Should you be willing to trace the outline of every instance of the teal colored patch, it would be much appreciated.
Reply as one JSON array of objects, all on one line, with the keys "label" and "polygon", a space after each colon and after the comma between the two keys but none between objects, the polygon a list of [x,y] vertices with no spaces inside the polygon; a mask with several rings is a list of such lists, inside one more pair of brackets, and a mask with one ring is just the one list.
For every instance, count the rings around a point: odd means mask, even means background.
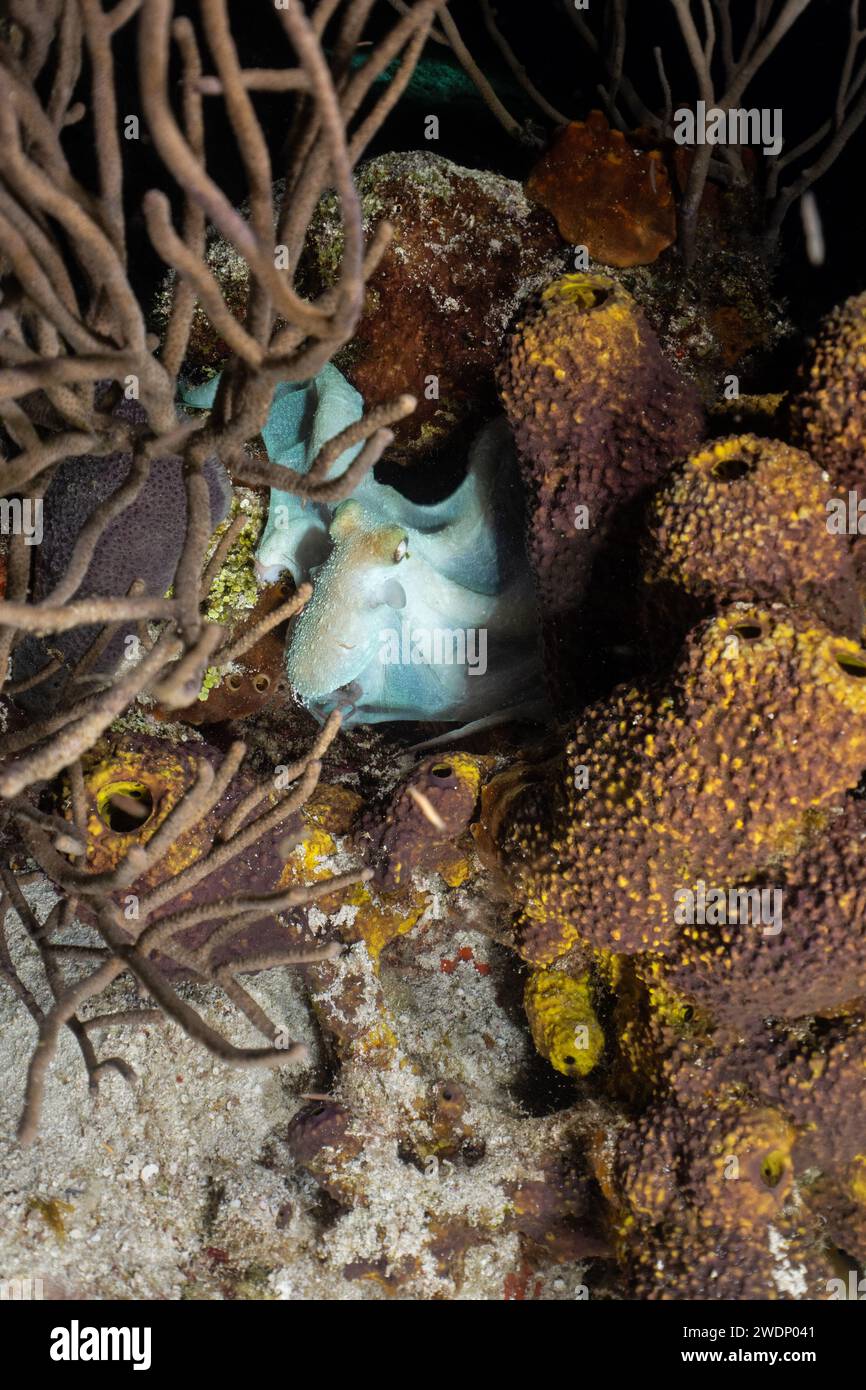
[{"label": "teal colored patch", "polygon": [[[435,105],[457,100],[481,100],[475,86],[460,66],[439,58],[429,57],[421,60],[417,65],[404,94],[403,99],[426,102]],[[401,60],[395,59],[376,80],[374,86],[385,86],[393,79],[399,68]],[[352,62],[352,67],[361,67],[367,59],[356,54]]]}]

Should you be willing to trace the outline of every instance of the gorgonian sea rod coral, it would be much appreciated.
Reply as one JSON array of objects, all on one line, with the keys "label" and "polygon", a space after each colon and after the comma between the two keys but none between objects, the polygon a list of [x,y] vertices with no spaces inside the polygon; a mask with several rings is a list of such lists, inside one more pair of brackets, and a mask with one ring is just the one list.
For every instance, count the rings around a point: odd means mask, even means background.
[{"label": "gorgonian sea rod coral", "polygon": [[[210,665],[229,666],[310,598],[302,586],[235,639],[208,616],[207,599],[227,552],[223,536],[210,555],[213,528],[228,508],[228,482],[286,486],[248,447],[266,422],[276,382],[313,378],[351,334],[362,308],[364,282],[388,245],[387,224],[364,237],[352,168],[410,77],[436,8],[435,0],[421,0],[383,31],[351,78],[344,70],[370,10],[353,0],[311,20],[301,5],[268,10],[283,66],[245,71],[224,0],[203,7],[197,21],[175,16],[170,0],[134,0],[106,12],[100,4],[43,6],[19,0],[0,40],[0,112],[5,150],[0,191],[3,279],[0,373],[4,495],[46,502],[49,543],[34,576],[31,548],[20,529],[10,538],[0,625],[0,667],[7,697],[40,706],[43,718],[29,722],[13,703],[0,772],[3,831],[17,866],[25,849],[62,896],[47,921],[33,914],[12,873],[4,869],[4,906],[16,910],[44,967],[51,998],[45,1007],[29,992],[4,946],[1,973],[39,1027],[21,1133],[32,1138],[48,1064],[62,1029],[75,1033],[93,1084],[104,1074],[78,1010],[121,975],[147,978],[160,1007],[211,1049],[241,1064],[283,1065],[293,1050],[274,1046],[274,1026],[250,999],[249,1015],[268,1045],[241,1050],[196,1016],[159,974],[147,914],[127,931],[112,895],[176,853],[184,832],[201,824],[234,782],[245,749],[238,739],[215,761],[202,756],[174,804],[163,787],[144,844],[126,843],[122,862],[90,872],[85,761],[131,704],[180,713],[198,696]],[[154,250],[174,271],[161,340],[149,331],[149,313],[129,267],[124,145],[113,44],[120,29],[137,24],[137,94],[158,184],[143,197],[144,219]],[[234,921],[231,886],[210,872],[259,840],[266,822],[254,814],[275,790],[271,779],[245,787],[240,820],[206,853],[203,840],[183,872],[220,886],[204,920]],[[197,303],[224,339],[230,354],[210,409],[187,419],[177,411],[178,380]],[[308,300],[298,291],[296,272],[314,210],[325,189],[336,196],[344,242],[328,293]],[[207,165],[205,95],[222,98],[249,196],[250,219],[244,220]],[[388,423],[412,410],[413,398],[402,396],[355,423],[353,476],[324,490],[332,504],[378,459],[391,438]],[[208,220],[231,245],[248,270],[243,322],[234,316],[202,256]],[[290,95],[297,108],[282,151],[283,200],[273,204],[274,168],[252,96],[263,89]],[[288,783],[272,808],[272,829],[311,793],[337,722],[330,721],[308,757],[286,761]],[[78,904],[102,940],[70,952],[52,934],[73,925]],[[94,148],[91,163],[72,172],[68,128],[82,121]],[[325,439],[302,491],[315,503],[331,440]],[[380,72],[395,60],[399,69],[386,95],[370,92]],[[122,777],[114,795],[129,813],[135,799]],[[173,222],[169,192],[182,190],[180,225]],[[334,54],[324,55],[322,24],[330,21]],[[202,46],[207,43],[216,71],[205,76]],[[152,890],[172,899],[180,879]],[[67,788],[70,820],[56,813]],[[169,74],[179,60],[180,88]]]},{"label": "gorgonian sea rod coral", "polygon": [[[365,246],[351,167],[409,78],[435,9],[434,0],[422,0],[389,31],[361,70],[345,85],[322,54],[319,33],[300,7],[274,11],[274,24],[296,66],[256,75],[247,86],[224,3],[207,10],[205,29],[218,54],[217,96],[223,96],[249,191],[250,217],[245,222],[206,166],[203,71],[198,32],[188,19],[174,20],[170,0],[146,0],[137,19],[141,107],[167,183],[184,189],[183,228],[175,229],[167,192],[152,188],[143,200],[147,228],[155,250],[175,272],[163,342],[147,331],[146,314],[128,277],[122,157],[112,39],[139,7],[132,3],[107,16],[97,4],[83,29],[91,57],[89,107],[73,100],[83,34],[77,22],[51,39],[34,5],[17,6],[13,44],[4,46],[4,250],[9,266],[11,316],[4,319],[4,424],[9,444],[3,487],[10,494],[26,488],[40,501],[60,460],[133,456],[128,478],[98,502],[77,537],[63,579],[33,603],[29,548],[22,534],[11,538],[2,641],[2,664],[26,632],[47,636],[86,627],[154,621],[162,624],[155,647],[112,686],[80,699],[77,669],[52,720],[29,729],[28,752],[1,776],[6,797],[72,764],[140,693],[156,689],[163,704],[178,710],[194,696],[222,634],[202,613],[200,583],[213,523],[207,471],[214,457],[239,480],[267,484],[273,479],[246,447],[266,422],[276,382],[312,377],[350,336],[362,307],[363,285],[388,243],[387,225]],[[141,493],[157,460],[177,458],[186,502],[186,528],[179,554],[173,555],[172,594],[148,592],[144,578],[86,597],[76,597],[107,528]],[[232,351],[210,413],[179,421],[177,383],[197,299]],[[295,274],[314,209],[325,187],[337,191],[344,236],[340,272],[327,294],[308,301],[297,291]],[[283,151],[287,169],[282,202],[273,208],[273,166],[249,92],[264,87],[297,93],[302,110]],[[232,317],[218,282],[201,260],[208,217],[247,263],[248,279],[244,325]],[[350,479],[326,489],[331,502],[378,459],[391,438],[387,423],[412,409],[412,398],[401,397],[357,424],[352,442],[362,445]],[[87,115],[96,147],[94,191],[72,179],[64,142],[70,109],[76,122]],[[363,22],[357,5],[348,4],[334,21],[335,40],[352,50]],[[54,675],[67,658],[57,652],[10,687],[14,695]],[[402,57],[398,80],[357,117],[382,66]],[[175,111],[168,73],[174,39],[184,76],[183,100]],[[44,118],[38,79],[55,83],[51,119]],[[139,403],[134,412],[110,409],[126,393]],[[317,470],[314,462],[304,495],[316,499]]]},{"label": "gorgonian sea rod coral", "polygon": [[[242,942],[244,930],[287,909],[370,876],[362,871],[307,887],[280,886],[286,852],[280,849],[296,813],[316,785],[321,765],[314,755],[287,769],[288,782],[281,792],[240,772],[246,748],[239,740],[222,756],[209,749],[197,757],[168,749],[157,740],[132,740],[72,774],[66,819],[21,808],[17,830],[30,854],[63,893],[43,923],[29,907],[11,871],[0,869],[5,899],[17,910],[40,957],[53,996],[51,1006],[43,1009],[17,976],[4,939],[0,968],[38,1023],[38,1039],[29,1066],[20,1137],[26,1143],[35,1137],[48,1073],[62,1029],[69,1028],[77,1038],[93,1089],[105,1071],[115,1069],[130,1080],[132,1070],[117,1056],[98,1061],[89,1035],[98,1020],[112,1026],[113,1008],[84,1022],[78,1014],[90,1000],[102,998],[118,978],[128,972],[149,992],[163,1012],[215,1055],[242,1066],[282,1066],[302,1056],[235,977],[239,973],[333,955],[334,947],[304,947],[276,916],[272,932]],[[169,977],[179,969],[216,983],[268,1042],[264,1047],[239,1047],[211,1026],[178,992]],[[63,928],[77,918],[95,933],[95,941],[76,946],[62,940]],[[134,1026],[154,1021],[154,1009],[119,1011],[118,1022]],[[61,966],[67,963],[94,967],[70,980]]]}]

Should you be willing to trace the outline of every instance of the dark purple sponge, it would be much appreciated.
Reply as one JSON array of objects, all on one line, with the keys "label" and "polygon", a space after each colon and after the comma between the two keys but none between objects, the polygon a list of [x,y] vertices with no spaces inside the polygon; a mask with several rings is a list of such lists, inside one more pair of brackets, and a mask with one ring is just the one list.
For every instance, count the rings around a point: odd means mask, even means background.
[{"label": "dark purple sponge", "polygon": [[[109,524],[99,541],[89,567],[74,598],[123,596],[137,578],[144,582],[146,594],[163,595],[173,582],[185,535],[187,508],[181,458],[169,455],[153,461],[148,479],[133,503]],[[78,536],[97,507],[120,488],[129,475],[134,456],[123,451],[102,457],[84,456],[65,459],[56,470],[43,502],[43,542],[34,551],[33,598],[37,602],[46,598],[66,573]],[[44,667],[54,651],[63,653],[65,667],[17,698],[22,706],[37,713],[54,708],[68,682],[70,671],[101,630],[90,626],[44,638],[26,637],[13,653],[13,681],[23,680]],[[231,501],[231,484],[219,459],[209,458],[204,469],[209,488],[212,528],[225,518]],[[101,673],[113,671],[124,653],[124,632],[115,636],[93,669]]]}]

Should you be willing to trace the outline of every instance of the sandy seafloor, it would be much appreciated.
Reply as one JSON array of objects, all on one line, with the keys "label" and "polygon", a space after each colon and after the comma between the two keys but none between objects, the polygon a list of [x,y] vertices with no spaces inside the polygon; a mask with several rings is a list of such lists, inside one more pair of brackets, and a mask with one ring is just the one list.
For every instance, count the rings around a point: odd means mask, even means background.
[{"label": "sandy seafloor", "polygon": [[[311,1048],[309,1065],[273,1071],[235,1069],[217,1062],[169,1022],[142,1030],[118,1029],[96,1035],[100,1057],[116,1052],[130,1062],[140,1077],[136,1092],[116,1073],[107,1075],[93,1104],[76,1042],[66,1029],[48,1083],[39,1137],[25,1150],[13,1139],[36,1025],[7,988],[0,988],[0,1278],[41,1279],[44,1297],[99,1299],[359,1299],[391,1297],[481,1299],[524,1297],[565,1300],[584,1296],[580,1264],[559,1264],[533,1275],[528,1293],[517,1234],[501,1232],[467,1254],[460,1282],[440,1278],[429,1261],[395,1296],[374,1278],[348,1279],[343,1271],[355,1262],[421,1251],[432,1193],[435,1208],[469,1216],[499,1204],[518,1127],[525,1136],[526,1122],[517,1090],[535,1050],[518,1015],[497,1003],[509,959],[488,937],[446,918],[433,883],[426,917],[381,965],[385,996],[400,1021],[401,1044],[426,1073],[457,1077],[472,1096],[471,1116],[485,1136],[485,1162],[462,1170],[444,1163],[427,1172],[395,1160],[393,1141],[383,1141],[379,1173],[373,1153],[367,1203],[342,1212],[292,1159],[285,1142],[286,1125],[307,1091],[319,1092],[325,1072],[321,1038],[300,975],[286,968],[250,977],[250,988],[267,1009]],[[250,1045],[258,1038],[216,992],[189,985],[187,995],[209,1022]],[[36,958],[14,913],[6,921],[11,948],[37,998],[48,1003]],[[372,1114],[389,1111],[405,1076],[375,1076],[351,1098]],[[55,900],[51,885],[36,883],[26,891],[40,918]],[[110,1001],[121,1008],[137,1004],[132,983],[120,980]],[[445,974],[441,958],[453,958],[465,946],[474,958]],[[472,905],[463,902],[459,919],[465,922]],[[539,1144],[544,1145],[544,1121],[539,1121]]]}]

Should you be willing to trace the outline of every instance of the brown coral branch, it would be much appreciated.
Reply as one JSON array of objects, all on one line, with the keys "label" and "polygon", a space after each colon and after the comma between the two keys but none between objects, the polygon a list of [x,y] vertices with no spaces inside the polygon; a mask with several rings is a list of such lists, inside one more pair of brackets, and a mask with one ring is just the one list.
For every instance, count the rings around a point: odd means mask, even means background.
[{"label": "brown coral branch", "polygon": [[[286,767],[281,777],[286,786],[291,785],[304,771],[310,761],[320,761],[333,742],[341,726],[342,717],[339,711],[332,711],[304,758]],[[274,794],[274,789],[270,784],[264,783],[251,791],[238,805],[222,824],[217,837],[226,841],[235,835],[249,815],[265,800]]]},{"label": "brown coral branch", "polygon": [[[6,495],[23,491],[29,484],[63,458],[79,456],[92,450],[98,443],[96,435],[70,432],[40,442],[38,446],[26,450],[4,468],[2,476],[2,492]],[[109,447],[105,452],[112,452]]]},{"label": "brown coral branch", "polygon": [[60,130],[67,123],[73,96],[80,74],[82,62],[82,44],[81,17],[77,4],[68,3],[63,6],[57,37],[57,60],[46,112],[56,130]]},{"label": "brown coral branch", "polygon": [[[289,320],[302,323],[308,332],[315,333],[328,329],[327,316],[292,290],[251,226],[232,206],[227,197],[209,176],[176,122],[168,100],[168,59],[171,0],[149,0],[142,11],[140,82],[143,106],[158,150],[167,167],[189,196],[195,200],[222,234],[247,260],[255,278],[272,296],[276,310]],[[250,109],[235,102],[228,108],[234,131],[245,149],[252,138]],[[291,10],[291,26],[302,32],[305,22]],[[289,17],[286,12],[279,11],[285,22]]]},{"label": "brown coral branch", "polygon": [[82,1025],[85,1033],[116,1027],[137,1027],[161,1025],[166,1022],[165,1016],[158,1009],[142,1008],[119,1010],[112,1013],[100,1015],[83,1020]]},{"label": "brown coral branch", "polygon": [[244,459],[238,464],[237,475],[240,480],[252,486],[266,486],[290,492],[316,502],[335,503],[349,496],[382,455],[393,439],[393,432],[380,428],[365,444],[362,450],[346,470],[335,479],[310,483],[308,475],[296,474],[281,465]]},{"label": "brown coral branch", "polygon": [[176,601],[153,596],[145,596],[140,598],[120,599],[92,598],[80,600],[63,608],[46,607],[13,602],[0,602],[0,622],[16,626],[19,630],[42,634],[64,632],[79,627],[114,620],[134,620],[173,617],[176,611]]},{"label": "brown coral branch", "polygon": [[19,681],[7,683],[4,692],[6,696],[13,697],[33,688],[41,683],[62,668],[64,664],[64,658],[58,655],[53,657],[43,668],[32,675]]},{"label": "brown coral branch", "polygon": [[497,121],[508,134],[522,143],[539,143],[531,139],[518,121],[511,115],[498,96],[466,46],[458,28],[447,8],[443,7],[440,16],[440,22],[455,55]]},{"label": "brown coral branch", "polygon": [[[767,196],[772,206],[767,232],[768,240],[772,243],[778,236],[788,211],[835,162],[866,117],[866,101],[861,93],[866,82],[866,62],[861,63],[855,73],[855,63],[866,34],[866,29],[860,28],[860,0],[851,0],[849,11],[849,25],[848,42],[839,83],[834,114],[817,127],[815,131],[791,150],[787,151],[773,162],[768,180]],[[791,184],[779,193],[779,176],[786,166],[799,160],[831,135],[831,139],[817,160],[805,167]]]},{"label": "brown coral branch", "polygon": [[[194,783],[152,835],[104,873],[93,872],[84,853],[88,818],[84,757],[139,694],[155,694],[171,706],[188,697],[223,636],[201,613],[207,590],[234,538],[232,527],[202,576],[211,531],[204,463],[212,455],[233,463],[266,420],[275,381],[313,376],[351,334],[361,310],[364,284],[386,248],[391,228],[382,223],[366,249],[352,165],[405,87],[431,25],[438,0],[422,0],[373,44],[360,71],[352,66],[373,0],[327,0],[309,17],[295,4],[277,16],[295,57],[289,68],[242,69],[224,0],[203,0],[195,24],[174,16],[171,0],[120,0],[110,9],[99,0],[14,0],[24,40],[19,50],[0,40],[0,132],[5,146],[0,181],[0,237],[9,274],[0,317],[0,402],[14,454],[3,464],[3,489],[42,497],[58,461],[81,455],[133,454],[132,472],[82,528],[66,572],[41,604],[29,602],[31,554],[17,535],[9,547],[6,603],[0,605],[0,665],[5,672],[13,644],[21,637],[100,627],[49,714],[8,738],[0,790],[21,840],[64,897],[41,926],[20,894],[6,893],[40,954],[54,1004],[36,1019],[40,1033],[29,1071],[20,1135],[32,1139],[59,1032],[66,1025],[75,1035],[93,1088],[108,1069],[135,1080],[122,1058],[97,1059],[88,1035],[103,1028],[139,1024],[155,1010],[112,1010],[81,1020],[80,1009],[127,971],[150,993],[159,1017],[170,1017],[214,1054],[239,1065],[279,1066],[306,1055],[304,1047],[279,1045],[283,1034],[233,976],[248,964],[236,961],[220,982],[226,994],[273,1046],[241,1049],[211,1027],[175,991],[149,955],[165,929],[156,914],[291,820],[317,785],[323,755],[340,724],[329,719],[286,792],[257,815],[271,788],[244,801],[244,813],[229,840],[215,832],[210,850],[188,868],[140,895],[135,937],[113,898],[160,868],[180,838],[213,818],[240,769],[245,748],[235,743],[216,769],[202,759]],[[176,271],[161,353],[125,271],[126,230],[112,38],[140,9],[141,105],[166,173],[184,192],[183,216],[176,230],[161,188],[147,196],[144,213],[155,244]],[[182,457],[188,524],[170,599],[146,595],[139,580],[124,594],[74,599],[108,524],[135,503],[154,457]],[[175,386],[197,303],[233,349],[211,414],[178,425]],[[333,187],[341,209],[343,252],[338,282],[312,303],[299,294],[293,278],[316,203]],[[249,219],[237,212],[205,166],[204,97],[222,98],[248,184]],[[296,105],[284,200],[274,221],[269,154],[250,95],[258,91],[290,93]],[[367,870],[269,895],[239,895],[216,903],[216,917],[232,934],[254,914],[300,906],[368,877]],[[201,270],[207,219],[236,247],[251,271],[248,301],[240,323],[229,311],[217,283]],[[376,412],[350,439],[331,441],[331,452],[362,442],[361,454],[343,479],[300,482],[312,498],[341,496],[375,462],[392,435]],[[166,625],[140,661],[114,676],[93,670],[125,623],[142,630],[149,619]],[[66,158],[61,136],[69,123],[88,120],[95,154],[95,188],[85,187]],[[67,777],[55,794],[71,800],[71,824],[18,799],[28,785]],[[103,386],[138,377],[142,410],[133,423],[109,412]],[[86,947],[61,940],[81,901],[103,945]],[[219,654],[229,660],[298,608],[302,594]],[[378,76],[401,53],[399,76],[348,131]],[[10,687],[16,694],[38,686],[65,666],[50,650],[42,670]],[[26,1005],[29,997],[0,939],[0,973]],[[180,54],[182,81],[176,115],[167,62],[172,41]],[[296,950],[251,957],[250,971],[295,961]],[[94,973],[68,984],[60,968],[97,962]],[[334,18],[333,56],[326,58],[320,38]],[[199,39],[205,40],[216,72],[203,73]],[[90,89],[85,103],[73,101],[83,69]],[[80,699],[83,681],[103,687]],[[316,465],[327,472],[327,449]]]},{"label": "brown coral branch", "polygon": [[[291,817],[309,797],[317,784],[322,765],[314,760],[309,764],[298,788],[289,796],[280,801],[272,811],[255,820],[227,842],[213,848],[207,857],[191,865],[171,881],[151,890],[142,900],[142,910],[150,915],[180,894],[194,887],[210,873],[222,868],[265,835]],[[157,942],[161,939],[158,922],[151,930]]]},{"label": "brown coral branch", "polygon": [[[91,672],[124,624],[122,620],[111,623],[104,627],[87,650],[81,656],[72,669],[71,684],[79,684],[92,679],[104,680],[103,676],[92,676]],[[137,633],[142,650],[149,651],[152,643],[143,639],[142,629],[146,627],[146,619],[139,619],[136,624]],[[144,593],[145,587],[143,580],[137,579],[132,582],[129,588],[127,597],[137,597]]]},{"label": "brown coral branch", "polygon": [[[32,782],[53,777],[65,766],[91,747],[138,693],[145,689],[164,664],[171,649],[158,642],[148,654],[109,690],[81,703],[76,709],[87,710],[78,717],[74,714],[65,724],[62,731],[47,744],[21,759],[0,769],[0,795],[7,798],[16,795]],[[42,738],[42,734],[37,727],[33,737]]]},{"label": "brown coral branch", "polygon": [[86,44],[89,51],[91,78],[91,105],[96,143],[96,154],[100,187],[100,200],[106,227],[121,261],[125,263],[125,228],[122,197],[123,169],[119,143],[119,123],[115,87],[111,23],[103,11],[100,0],[78,0]]},{"label": "brown coral branch", "polygon": [[69,1023],[81,1005],[108,987],[126,968],[124,961],[111,958],[75,986],[70,987],[55,1003],[40,1025],[39,1037],[28,1067],[24,1105],[18,1129],[18,1140],[23,1145],[28,1145],[35,1138],[43,1101],[48,1070],[54,1057],[60,1032],[63,1026]]},{"label": "brown coral branch", "polygon": [[99,927],[121,959],[117,973],[128,967],[146,988],[169,1018],[178,1023],[191,1038],[200,1043],[213,1055],[236,1066],[245,1067],[263,1066],[273,1068],[306,1058],[308,1051],[304,1044],[296,1044],[288,1048],[241,1048],[232,1043],[204,1021],[168,984],[156,966],[132,947],[123,942],[117,929],[103,919]]},{"label": "brown coral branch", "polygon": [[288,965],[310,964],[338,958],[344,949],[341,943],[330,943],[321,947],[287,949],[283,951],[263,952],[253,956],[245,957],[242,961],[227,963],[216,968],[214,975],[215,980],[221,984],[237,974],[256,973],[265,970]]},{"label": "brown coral branch", "polygon": [[201,686],[205,671],[225,631],[220,624],[204,623],[194,646],[190,647],[176,664],[171,667],[167,675],[152,686],[152,695],[169,709],[180,709],[189,704],[190,700],[195,698]]},{"label": "brown coral branch", "polygon": [[558,125],[568,124],[569,118],[549,102],[532,81],[526,69],[503,34],[497,22],[497,12],[490,0],[481,0],[481,6],[487,30],[516,80],[530,98],[548,118]]},{"label": "brown coral branch", "polygon": [[[621,129],[628,129],[628,124],[610,95],[610,87],[613,71],[610,55],[603,51],[602,45],[585,19],[568,0],[563,0],[562,8],[576,30],[582,42],[605,73],[608,86],[600,86],[599,90],[612,123]],[[619,93],[628,106],[631,120],[662,135],[659,121],[652,110],[643,102],[634,86],[625,75],[620,75],[618,87]]]},{"label": "brown coral branch", "polygon": [[434,6],[430,5],[429,13],[424,22],[419,22],[420,6],[413,15],[416,27],[405,49],[400,69],[390,80],[382,96],[354,132],[349,147],[349,156],[353,165],[358,161],[371,139],[400,99],[410,80],[427,38],[431,26]]},{"label": "brown coral branch", "polygon": [[40,1027],[43,1017],[43,1012],[31,991],[20,978],[16,969],[9,950],[5,930],[5,918],[7,910],[7,899],[5,893],[0,893],[0,977],[4,980]]},{"label": "brown coral branch", "polygon": [[[178,948],[171,938],[191,927],[218,917],[220,923],[197,951],[186,952],[186,960],[196,961],[196,968],[202,970],[202,961],[208,956],[212,972],[217,954],[234,938],[244,925],[267,916],[307,905],[356,884],[369,881],[373,874],[373,870],[365,869],[351,872],[309,885],[303,885],[287,890],[252,896],[238,896],[219,903],[211,903],[181,911],[171,916],[160,919],[149,936],[139,942],[140,948],[152,951],[158,947],[163,953],[177,957]],[[319,954],[310,958],[318,959],[334,958],[332,949],[328,955]],[[244,971],[248,957],[244,956]]]},{"label": "brown coral branch", "polygon": [[[180,53],[182,66],[182,110],[184,134],[195,155],[202,161],[205,156],[205,134],[203,106],[198,88],[202,70],[200,53],[193,26],[187,18],[178,18],[171,31]],[[171,305],[161,348],[161,359],[166,370],[173,377],[177,377],[185,355],[197,301],[196,289],[188,280],[180,279],[174,284]],[[181,237],[187,250],[201,260],[204,250],[206,225],[203,209],[192,199],[185,198]]]},{"label": "brown coral branch", "polygon": [[[234,317],[225,304],[216,278],[200,258],[200,254],[173,230],[168,198],[157,190],[152,190],[144,197],[143,206],[148,232],[155,248],[166,263],[177,272],[181,283],[188,287],[185,299],[194,309],[196,300],[201,302],[213,326],[231,350],[253,366],[258,368],[264,357],[264,352],[254,339]],[[176,358],[178,349],[174,348],[167,362]],[[187,307],[184,312],[192,323],[192,311]],[[179,325],[173,332],[180,334]]]},{"label": "brown coral branch", "polygon": [[866,117],[866,92],[864,92],[849,113],[845,121],[819,158],[811,164],[780,194],[768,223],[767,234],[770,241],[775,240],[780,232],[782,224],[789,210],[834,163]]},{"label": "brown coral branch", "polygon": [[[225,841],[232,839],[250,815],[265,801],[277,795],[275,785],[263,783],[253,788],[239,803],[221,825],[218,832],[218,838]],[[285,786],[290,786],[302,775],[307,767],[309,759],[306,757],[285,767],[282,777]],[[315,748],[311,751],[313,757],[321,758],[321,752]]]},{"label": "brown coral branch", "polygon": [[[202,957],[168,941],[163,949],[206,979],[212,976],[231,1000],[275,1046],[268,1048],[238,1048],[209,1025],[178,995],[148,957],[151,951],[181,929],[218,915],[223,923],[204,945],[211,960],[218,945],[233,938],[243,921],[306,904],[372,876],[368,869],[309,885],[262,895],[238,895],[235,899],[185,911],[146,925],[132,944],[120,926],[116,909],[106,904],[95,923],[109,953],[96,970],[79,983],[66,987],[57,971],[56,960],[63,957],[84,962],[100,958],[101,948],[82,948],[49,941],[63,903],[57,903],[45,924],[38,923],[9,870],[3,870],[5,888],[39,950],[56,1000],[49,1013],[36,1016],[40,1035],[31,1060],[19,1137],[28,1143],[35,1133],[49,1069],[62,1025],[69,1026],[78,1039],[93,1086],[100,1072],[109,1067],[131,1076],[126,1064],[115,1057],[98,1062],[87,1039],[90,1032],[103,1027],[137,1025],[154,1017],[152,1010],[121,1010],[81,1021],[77,1010],[129,969],[153,997],[162,1017],[169,1017],[215,1055],[238,1066],[278,1066],[302,1059],[307,1053],[303,1045],[282,1046],[283,1033],[236,981],[233,974],[334,958],[340,947],[288,948],[234,961],[229,969],[205,967]],[[190,826],[208,815],[237,771],[245,750],[241,744],[233,744],[216,777],[208,763],[199,764],[197,787],[180,801],[145,849],[133,849],[116,869],[105,875],[83,874],[68,869],[41,829],[24,827],[27,845],[56,881],[73,886],[94,900],[130,883],[163,855]],[[299,796],[290,797],[277,811],[279,819],[290,813],[316,782],[320,764],[312,762]],[[206,876],[237,851],[224,847],[211,851],[197,868]],[[243,838],[252,845],[277,822],[272,815],[261,818]],[[169,900],[191,886],[183,874],[168,884]],[[0,948],[0,974],[18,976]],[[15,989],[24,1002],[24,988]],[[147,914],[147,897],[140,904]]]},{"label": "brown coral branch", "polygon": [[216,663],[225,667],[241,656],[258,642],[265,635],[297,614],[310,599],[312,592],[312,587],[304,582],[291,598],[279,605],[231,643],[217,652]]},{"label": "brown coral branch", "polygon": [[[192,448],[187,448],[184,469],[184,480],[187,516],[185,542],[175,573],[174,586],[177,598],[178,624],[182,636],[188,644],[198,644],[203,621],[200,609],[200,583],[207,549],[212,533],[209,486],[204,471],[204,447],[194,438]],[[204,643],[206,653],[210,638],[205,636]]]},{"label": "brown coral branch", "polygon": [[413,395],[406,393],[391,401],[377,406],[359,420],[347,426],[320,448],[305,478],[307,484],[312,485],[327,477],[331,467],[343,453],[358,443],[367,440],[378,431],[398,422],[413,413],[417,405],[417,400]]},{"label": "brown coral branch", "polygon": [[[251,68],[243,71],[238,79],[246,91],[262,91],[275,92],[298,91],[306,93],[310,91],[310,81],[301,69],[259,69]],[[203,95],[214,96],[224,96],[226,90],[221,80],[213,76],[199,77],[195,89]]]}]

